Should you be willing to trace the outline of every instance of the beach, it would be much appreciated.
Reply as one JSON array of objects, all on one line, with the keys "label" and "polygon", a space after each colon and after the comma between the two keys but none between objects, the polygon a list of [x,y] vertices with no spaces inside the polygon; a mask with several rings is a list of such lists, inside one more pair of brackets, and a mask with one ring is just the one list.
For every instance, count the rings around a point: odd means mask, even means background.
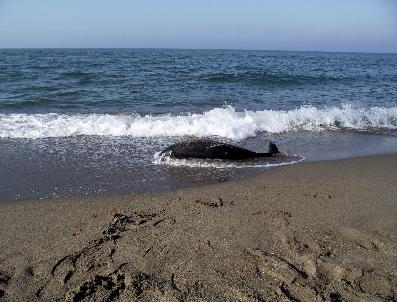
[{"label": "beach", "polygon": [[329,161],[309,162],[277,168],[246,179],[160,192],[118,195],[105,195],[5,202],[0,203],[0,301],[260,301],[395,301],[397,297],[397,186],[397,155],[382,155]]},{"label": "beach", "polygon": [[0,1],[0,51],[0,302],[104,302],[123,301],[190,302],[397,302],[397,25],[392,1],[343,1],[338,2],[258,1],[249,4],[237,1],[157,2],[155,8],[147,1],[124,1],[116,5],[109,1]]}]

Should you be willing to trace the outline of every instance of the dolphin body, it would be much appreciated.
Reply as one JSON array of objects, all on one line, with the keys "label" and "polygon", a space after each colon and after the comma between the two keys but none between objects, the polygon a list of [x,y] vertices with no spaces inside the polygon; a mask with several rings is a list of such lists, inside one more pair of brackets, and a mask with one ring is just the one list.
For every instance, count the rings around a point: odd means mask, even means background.
[{"label": "dolphin body", "polygon": [[167,155],[174,158],[183,159],[189,158],[208,159],[238,160],[242,160],[272,157],[280,153],[276,145],[270,141],[269,145],[269,149],[267,153],[259,153],[248,150],[238,146],[208,139],[189,139],[170,146],[161,152],[160,155]]}]

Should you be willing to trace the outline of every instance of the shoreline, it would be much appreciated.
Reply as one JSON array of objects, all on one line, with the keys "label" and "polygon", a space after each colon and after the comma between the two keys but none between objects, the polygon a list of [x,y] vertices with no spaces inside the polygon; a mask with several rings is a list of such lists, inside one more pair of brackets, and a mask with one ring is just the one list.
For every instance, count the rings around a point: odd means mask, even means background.
[{"label": "shoreline", "polygon": [[0,301],[18,300],[45,301],[59,299],[92,301],[112,297],[116,300],[132,299],[175,301],[181,300],[244,301],[382,301],[397,299],[397,242],[395,218],[397,214],[397,190],[395,186],[397,154],[323,161],[315,161],[280,167],[247,178],[208,185],[148,193],[109,195],[96,195],[43,200],[21,200],[0,202],[0,227],[2,240],[0,244]]},{"label": "shoreline", "polygon": [[251,173],[245,175],[240,178],[230,179],[210,183],[198,184],[193,184],[177,188],[171,188],[148,191],[129,192],[123,193],[94,193],[81,195],[63,196],[49,197],[37,198],[31,197],[33,198],[0,199],[0,205],[4,204],[38,202],[38,203],[49,202],[66,202],[74,200],[86,199],[89,200],[97,198],[103,199],[108,198],[127,198],[130,196],[137,196],[151,194],[171,193],[175,191],[214,186],[227,183],[237,183],[248,180],[252,178],[260,177],[274,170],[291,166],[304,165],[311,163],[333,162],[349,160],[393,156],[397,156],[397,152],[393,150],[388,150],[377,153],[366,155],[351,155],[343,157],[320,159],[308,159],[302,156],[303,160],[293,163],[289,163],[273,167],[269,167],[259,172]]}]

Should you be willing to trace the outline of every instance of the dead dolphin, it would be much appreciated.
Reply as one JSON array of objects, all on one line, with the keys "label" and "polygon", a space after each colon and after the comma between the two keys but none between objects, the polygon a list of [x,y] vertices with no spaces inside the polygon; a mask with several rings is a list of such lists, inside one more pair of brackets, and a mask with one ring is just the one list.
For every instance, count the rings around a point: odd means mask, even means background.
[{"label": "dead dolphin", "polygon": [[257,153],[241,147],[209,139],[189,139],[170,146],[161,152],[160,155],[167,155],[174,158],[183,159],[187,158],[210,159],[240,160],[254,159],[257,158],[272,157],[277,154],[279,154],[279,150],[275,144],[271,142],[269,144],[269,149],[267,153]]}]

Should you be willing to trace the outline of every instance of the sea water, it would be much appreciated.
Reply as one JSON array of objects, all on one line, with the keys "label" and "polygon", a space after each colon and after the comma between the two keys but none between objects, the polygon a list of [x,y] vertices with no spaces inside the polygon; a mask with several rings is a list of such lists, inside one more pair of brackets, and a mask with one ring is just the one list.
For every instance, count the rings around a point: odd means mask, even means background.
[{"label": "sea water", "polygon": [[[397,54],[387,54],[261,51],[215,50],[127,49],[2,49],[0,55],[0,200],[81,195],[101,193],[126,193],[159,190],[210,183],[245,177],[272,167],[296,163],[302,160],[319,160],[397,152]],[[208,137],[249,148],[258,152],[266,152],[268,141],[273,141],[289,156],[273,160],[234,162],[187,160],[180,161],[160,158],[157,153],[174,142],[193,137]]]}]

